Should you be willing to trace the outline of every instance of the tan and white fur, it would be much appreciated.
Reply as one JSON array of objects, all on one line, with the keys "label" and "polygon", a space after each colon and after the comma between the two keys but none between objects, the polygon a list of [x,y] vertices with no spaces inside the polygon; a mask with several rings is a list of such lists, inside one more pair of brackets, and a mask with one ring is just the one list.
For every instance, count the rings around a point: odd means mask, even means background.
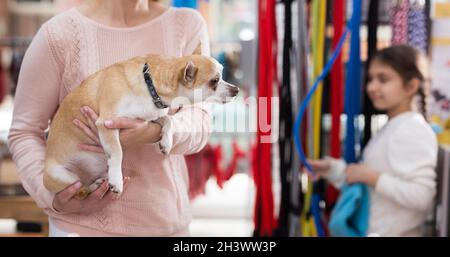
[{"label": "tan and white fur", "polygon": [[[230,101],[239,92],[238,88],[222,80],[222,66],[213,58],[197,55],[175,58],[156,55],[148,55],[134,58],[106,68],[90,76],[78,87],[65,97],[51,123],[47,143],[44,176],[44,185],[50,191],[56,194],[77,181],[81,181],[84,186],[75,197],[82,199],[107,180],[111,191],[117,194],[121,194],[123,190],[122,161],[123,156],[120,142],[118,129],[109,129],[104,126],[104,121],[118,117],[125,117],[150,121],[158,120],[162,127],[161,139],[159,143],[162,153],[169,154],[173,143],[171,138],[165,136],[170,129],[170,124],[164,117],[168,115],[169,108],[159,109],[155,106],[144,79],[143,70],[144,64],[147,63],[156,91],[166,105],[176,108],[173,104],[180,97],[186,97],[192,103],[208,100],[223,103]],[[86,119],[81,115],[80,110],[83,106],[90,106],[98,115],[97,126],[100,142],[106,154],[98,154],[89,152],[80,152],[77,148],[79,143],[92,144],[95,143],[71,122],[76,118],[87,123]]]}]

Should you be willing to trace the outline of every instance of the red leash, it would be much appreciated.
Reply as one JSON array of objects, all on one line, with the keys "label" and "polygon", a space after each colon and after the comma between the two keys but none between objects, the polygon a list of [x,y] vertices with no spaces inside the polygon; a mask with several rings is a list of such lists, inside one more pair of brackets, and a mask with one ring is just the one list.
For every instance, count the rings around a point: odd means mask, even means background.
[{"label": "red leash", "polygon": [[[331,157],[337,158],[341,158],[340,127],[340,118],[343,111],[344,68],[344,66],[341,53],[337,59],[331,73],[331,109],[332,121],[331,126],[330,153]],[[333,48],[336,48],[337,45],[341,36],[344,32],[345,20],[345,0],[335,0],[334,3],[333,21],[334,27]],[[331,207],[336,203],[340,192],[331,185],[328,185],[325,196],[327,204]]]},{"label": "red leash", "polygon": [[[274,214],[274,207],[272,190],[271,167],[271,152],[272,144],[270,143],[271,129],[267,130],[267,126],[271,127],[271,100],[273,93],[273,85],[276,79],[276,41],[275,0],[259,0],[258,11],[259,9],[259,61],[258,86],[257,139],[253,156],[253,172],[256,188],[255,213],[254,217],[255,229],[255,236],[271,236],[273,231],[277,226]],[[260,105],[260,100],[265,101],[266,105]]]},{"label": "red leash", "polygon": [[[331,156],[335,158],[341,158],[340,131],[340,119],[343,109],[343,105],[344,71],[343,69],[342,52],[337,59],[331,73],[331,111],[332,115],[331,132],[331,147],[330,145]],[[337,46],[340,38],[344,31],[345,13],[345,0],[334,0],[334,12],[333,18],[334,22],[334,26],[333,49]]]}]

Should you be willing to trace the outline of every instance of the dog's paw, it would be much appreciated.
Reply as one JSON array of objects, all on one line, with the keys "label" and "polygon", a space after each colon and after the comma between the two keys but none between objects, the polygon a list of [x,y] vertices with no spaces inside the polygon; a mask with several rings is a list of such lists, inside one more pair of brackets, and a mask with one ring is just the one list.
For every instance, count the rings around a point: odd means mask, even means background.
[{"label": "dog's paw", "polygon": [[173,144],[173,142],[171,138],[163,135],[163,136],[159,143],[159,147],[161,151],[162,154],[167,155],[169,154],[172,148]]},{"label": "dog's paw", "polygon": [[112,190],[110,191],[118,195],[120,195],[123,191],[123,180],[121,177],[117,176],[118,177],[109,177],[108,181],[109,185],[109,189]]},{"label": "dog's paw", "polygon": [[123,191],[123,185],[118,183],[118,184],[113,183],[109,182],[109,187],[110,191],[116,194],[120,195]]},{"label": "dog's paw", "polygon": [[161,132],[161,139],[159,143],[159,147],[161,151],[162,154],[167,155],[169,154],[172,149],[173,145],[173,139],[170,135],[169,137],[169,132],[172,128],[170,120],[166,117],[162,117],[159,119],[159,123],[160,123],[162,127]]}]

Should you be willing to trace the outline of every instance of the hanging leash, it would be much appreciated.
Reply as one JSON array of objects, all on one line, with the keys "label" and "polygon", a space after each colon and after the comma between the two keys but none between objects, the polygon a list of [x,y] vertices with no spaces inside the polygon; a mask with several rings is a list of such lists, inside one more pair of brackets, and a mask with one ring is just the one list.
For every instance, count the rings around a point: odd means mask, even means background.
[{"label": "hanging leash", "polygon": [[[314,19],[313,49],[314,53],[313,57],[314,63],[314,80],[318,77],[323,68],[324,64],[325,41],[326,11],[326,1],[318,0],[314,0],[313,4],[314,10]],[[320,153],[321,145],[320,141],[321,135],[322,100],[323,94],[323,83],[320,83],[314,96],[313,105],[313,151],[312,156],[314,160],[320,158]],[[318,198],[320,198],[316,191],[317,188],[312,180],[307,183],[312,183],[313,190],[308,192],[311,198],[311,205],[309,209],[311,213],[310,219],[311,217],[313,219],[317,236],[321,237],[325,236],[323,227],[322,225]]]},{"label": "hanging leash", "polygon": [[[305,111],[320,83],[325,77],[331,69],[341,51],[348,33],[352,32],[351,37],[350,58],[349,71],[346,82],[346,96],[345,109],[347,116],[347,137],[345,151],[345,158],[348,163],[356,162],[355,141],[356,141],[355,118],[360,111],[360,93],[361,91],[360,82],[361,73],[360,68],[361,64],[360,55],[360,45],[359,32],[361,20],[361,0],[355,0],[353,4],[353,14],[348,28],[346,28],[336,48],[321,74],[314,83],[312,88],[308,93],[300,108],[300,111],[296,119],[294,126],[294,137],[297,151],[308,172],[314,176],[315,174],[304,153],[299,134],[299,130]],[[367,197],[368,195],[367,187],[360,185],[350,187],[350,190],[343,191],[351,195],[355,192],[360,193],[361,198],[364,208],[360,209],[359,224],[360,231],[365,232],[367,228],[367,212],[369,205]],[[314,234],[314,226],[311,226],[311,219],[307,220],[303,214],[301,221],[304,226],[302,227],[303,233],[310,234]],[[347,225],[347,219],[332,219],[332,221],[339,221],[332,224]],[[312,198],[307,198],[304,205],[309,205]],[[313,189],[309,186],[309,192]],[[347,218],[344,214],[342,217]],[[336,229],[336,226],[331,227]]]},{"label": "hanging leash", "polygon": [[[296,147],[297,153],[299,154],[301,162],[303,163],[309,173],[310,173],[314,176],[315,174],[304,153],[300,137],[299,132],[304,115],[308,106],[311,101],[314,94],[319,86],[319,83],[324,80],[327,75],[330,71],[338,56],[341,51],[347,36],[349,29],[346,29],[340,39],[334,52],[322,72],[315,81],[311,89],[306,96],[301,106],[294,125],[294,140]],[[302,228],[302,236],[313,236],[317,235],[316,226],[315,228],[314,220],[310,218],[310,214],[309,209],[311,205],[311,201],[313,186],[311,182],[308,183],[308,190],[304,200],[304,207],[302,216],[300,217],[300,221]]]},{"label": "hanging leash", "polygon": [[[330,143],[330,156],[334,158],[341,158],[341,145],[340,138],[341,130],[340,126],[341,122],[341,115],[343,111],[344,77],[344,65],[341,52],[338,57],[331,72],[331,86],[330,90],[331,98],[331,120]],[[333,48],[337,47],[340,37],[343,33],[345,28],[345,19],[346,15],[345,8],[345,0],[335,0],[333,8],[334,12],[333,19],[334,29],[333,44]],[[330,184],[327,187],[325,196],[326,206],[326,214],[329,215],[339,196],[339,191]]]},{"label": "hanging leash", "polygon": [[409,10],[408,17],[408,44],[425,53],[427,52],[428,44],[428,39],[427,41],[428,34],[426,10],[426,5],[422,5],[419,3],[414,4],[416,5],[411,5]]},{"label": "hanging leash", "polygon": [[254,236],[271,236],[276,225],[276,220],[274,216],[274,206],[272,190],[271,169],[271,149],[272,145],[268,143],[260,142],[262,138],[271,138],[271,131],[263,131],[260,127],[260,118],[265,117],[264,122],[271,126],[271,108],[272,88],[275,81],[276,69],[276,39],[275,0],[260,0],[258,5],[259,33],[260,37],[259,44],[259,48],[258,99],[263,98],[267,99],[267,105],[264,109],[260,106],[258,101],[257,115],[258,119],[257,142],[254,149],[253,156],[253,172],[256,188],[255,210],[254,219],[255,229]]},{"label": "hanging leash", "polygon": [[[315,8],[315,20],[314,18],[315,32],[313,38],[313,48],[315,51],[313,59],[314,61],[314,80],[318,77],[323,69],[324,64],[325,38],[326,7],[326,1],[320,0],[314,0]],[[321,112],[322,108],[323,84],[319,83],[317,90],[314,96],[313,121],[314,126],[313,133],[313,145],[314,147],[313,158],[317,160],[320,156],[321,118],[322,114]]]},{"label": "hanging leash", "polygon": [[[351,27],[350,58],[348,66],[348,74],[346,82],[345,103],[345,110],[347,117],[347,124],[345,148],[345,159],[347,163],[353,163],[357,162],[356,146],[359,141],[359,132],[357,124],[357,118],[361,111],[361,69],[360,46],[361,3],[360,0],[353,1],[353,11]],[[367,185],[360,184],[344,185],[341,190],[341,195],[336,205],[333,210],[329,224],[330,232],[332,236],[365,236],[367,232],[369,219],[370,197]]]},{"label": "hanging leash", "polygon": [[305,165],[306,168],[314,177],[315,173],[312,168],[307,159],[303,150],[302,140],[300,139],[299,130],[306,110],[315,92],[318,87],[320,82],[324,80],[327,74],[328,74],[336,60],[340,52],[341,52],[347,36],[350,30],[347,28],[342,35],[336,48],[327,64],[326,64],[324,69],[320,75],[316,80],[313,85],[311,89],[306,96],[300,108],[300,112],[297,116],[294,126],[294,140],[296,147],[297,153],[299,154],[301,162]]},{"label": "hanging leash", "polygon": [[408,18],[409,4],[409,0],[398,0],[393,6],[391,16],[391,25],[393,30],[392,45],[406,44],[408,41]]},{"label": "hanging leash", "polygon": [[360,35],[361,13],[361,0],[355,0],[354,4],[351,28],[352,34],[351,33],[350,52],[350,58],[348,66],[348,73],[346,81],[345,100],[345,111],[347,115],[346,140],[345,145],[345,153],[344,157],[347,163],[354,163],[357,161],[356,156],[356,151],[355,146],[359,133],[356,129],[357,120],[356,122],[355,119],[360,114],[361,98],[361,69],[360,46]]},{"label": "hanging leash", "polygon": [[[294,58],[295,62],[297,83],[297,93],[294,113],[299,113],[299,105],[304,97],[304,93],[307,91],[308,79],[308,68],[307,61],[309,45],[308,40],[308,34],[307,15],[306,11],[307,5],[307,0],[297,0],[297,11],[298,15],[297,24],[297,43],[294,49]],[[294,153],[293,156],[293,166],[291,176],[291,184],[290,199],[292,207],[289,223],[289,236],[292,237],[301,235],[302,223],[301,225],[299,219],[303,203],[304,202],[299,200],[304,197],[301,188],[301,181],[299,180],[299,176],[301,168],[300,160],[298,155]],[[301,128],[300,134],[305,138],[305,129]]]},{"label": "hanging leash", "polygon": [[288,224],[290,208],[289,194],[290,188],[290,184],[288,178],[292,171],[292,160],[293,150],[292,137],[293,113],[292,108],[291,73],[291,57],[293,44],[292,43],[292,0],[284,0],[284,31],[283,54],[283,67],[282,82],[279,93],[280,97],[279,128],[279,142],[278,140],[280,163],[280,177],[281,191],[280,208],[278,218],[278,223],[277,236],[288,236]]},{"label": "hanging leash", "polygon": [[[366,73],[365,78],[365,85],[367,85],[368,79],[368,72],[370,63],[373,57],[377,50],[377,45],[378,39],[377,35],[379,22],[379,0],[371,0],[369,5],[368,22],[368,56],[365,69]],[[372,116],[377,114],[372,102],[369,97],[366,90],[364,90],[363,110],[364,116],[364,134],[361,145],[362,143],[361,152],[363,150],[370,140],[372,136]]]},{"label": "hanging leash", "polygon": [[[341,116],[343,109],[344,76],[344,66],[342,58],[342,54],[339,54],[331,72],[331,115],[332,117],[330,139],[330,155],[335,158],[340,158],[341,154],[340,133]],[[333,18],[334,28],[333,47],[336,48],[339,42],[340,36],[343,34],[345,26],[345,0],[334,0],[334,16]]]}]

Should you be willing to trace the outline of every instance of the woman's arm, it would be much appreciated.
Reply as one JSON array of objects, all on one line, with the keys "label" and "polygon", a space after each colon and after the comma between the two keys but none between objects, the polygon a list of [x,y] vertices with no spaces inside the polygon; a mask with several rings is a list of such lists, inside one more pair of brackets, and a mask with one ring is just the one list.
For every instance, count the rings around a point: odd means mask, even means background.
[{"label": "woman's arm", "polygon": [[169,154],[175,154],[186,155],[199,152],[207,143],[211,134],[212,126],[212,121],[210,112],[206,107],[199,105],[194,105],[181,110],[176,114],[168,117],[172,129],[168,132],[173,139],[173,147]]},{"label": "woman's arm", "polygon": [[[198,104],[184,108],[174,115],[169,117],[173,129],[168,133],[172,133],[173,139],[173,147],[170,153],[186,155],[199,152],[207,143],[210,137],[212,128],[212,114],[208,107],[208,104]],[[190,11],[188,21],[185,27],[187,42],[186,46],[183,51],[183,55],[199,54],[207,56],[210,56],[209,36],[206,23],[198,11]]]},{"label": "woman's arm", "polygon": [[38,32],[31,43],[24,57],[20,72],[16,94],[15,93],[13,119],[9,133],[8,142],[10,151],[18,169],[18,174],[26,191],[30,194],[37,203],[39,207],[53,209],[52,204],[54,194],[45,189],[43,182],[43,173],[45,157],[45,131],[48,127],[49,121],[56,110],[59,103],[59,97],[61,77],[61,67],[57,63],[50,46],[46,29],[44,25]]}]

